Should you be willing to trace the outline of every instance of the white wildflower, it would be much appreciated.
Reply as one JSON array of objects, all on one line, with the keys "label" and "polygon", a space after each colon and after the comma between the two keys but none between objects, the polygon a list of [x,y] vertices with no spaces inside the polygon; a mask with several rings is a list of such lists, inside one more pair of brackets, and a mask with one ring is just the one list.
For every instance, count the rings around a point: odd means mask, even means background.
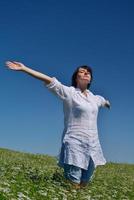
[{"label": "white wildflower", "polygon": [[11,185],[7,182],[3,182],[3,185],[5,186],[9,186]]},{"label": "white wildflower", "polygon": [[18,200],[23,200],[23,198],[26,200],[32,200],[27,196],[25,195],[21,192],[19,192],[17,196],[18,196]]},{"label": "white wildflower", "polygon": [[10,183],[16,183],[16,180],[11,180]]},{"label": "white wildflower", "polygon": [[5,193],[10,193],[11,189],[10,191],[10,188],[6,188],[0,187],[0,191],[1,191]]},{"label": "white wildflower", "polygon": [[39,190],[38,193],[43,196],[47,196],[47,192],[42,191],[44,190]]}]

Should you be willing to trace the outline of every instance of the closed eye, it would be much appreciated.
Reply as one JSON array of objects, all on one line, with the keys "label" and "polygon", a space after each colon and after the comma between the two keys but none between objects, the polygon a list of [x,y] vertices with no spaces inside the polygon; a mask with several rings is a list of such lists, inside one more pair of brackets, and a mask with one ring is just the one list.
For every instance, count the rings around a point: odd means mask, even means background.
[{"label": "closed eye", "polygon": [[88,72],[80,71],[80,73],[86,73],[87,75],[91,74]]}]

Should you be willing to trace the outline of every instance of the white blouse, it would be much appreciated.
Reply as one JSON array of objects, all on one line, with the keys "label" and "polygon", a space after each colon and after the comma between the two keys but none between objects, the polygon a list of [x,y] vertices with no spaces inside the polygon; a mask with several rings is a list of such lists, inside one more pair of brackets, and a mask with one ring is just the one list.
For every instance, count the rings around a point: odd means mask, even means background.
[{"label": "white blouse", "polygon": [[90,155],[94,162],[95,167],[98,165],[105,165],[106,161],[103,154],[99,140],[97,128],[97,124],[98,108],[105,105],[106,100],[101,96],[95,95],[87,89],[87,97],[83,94],[80,89],[72,86],[69,87],[64,85],[60,82],[54,77],[51,83],[45,86],[63,101],[64,123],[64,128],[62,136],[62,144],[59,156],[59,165],[63,167],[64,163],[72,165],[77,166],[84,169],[88,169],[88,165],[90,160]]}]

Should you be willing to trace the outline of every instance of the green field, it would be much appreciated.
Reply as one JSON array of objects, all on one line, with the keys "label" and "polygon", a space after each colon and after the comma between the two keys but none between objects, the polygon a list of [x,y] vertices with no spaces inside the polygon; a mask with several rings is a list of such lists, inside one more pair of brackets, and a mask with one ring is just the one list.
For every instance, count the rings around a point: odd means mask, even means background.
[{"label": "green field", "polygon": [[58,167],[56,158],[46,155],[37,155],[25,153],[18,152],[5,149],[0,149],[0,200],[76,200],[134,200],[134,165],[128,164],[108,163],[104,166],[98,166],[94,174],[93,181],[84,189],[76,190],[72,188],[71,184],[67,183],[66,182],[63,176],[63,170]]}]

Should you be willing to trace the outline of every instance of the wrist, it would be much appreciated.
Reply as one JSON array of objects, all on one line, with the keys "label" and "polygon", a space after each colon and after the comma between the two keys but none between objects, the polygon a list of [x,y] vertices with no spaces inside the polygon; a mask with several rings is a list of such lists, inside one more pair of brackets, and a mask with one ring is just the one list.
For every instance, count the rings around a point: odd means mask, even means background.
[{"label": "wrist", "polygon": [[27,67],[24,65],[21,66],[21,71],[26,72],[27,71]]}]

